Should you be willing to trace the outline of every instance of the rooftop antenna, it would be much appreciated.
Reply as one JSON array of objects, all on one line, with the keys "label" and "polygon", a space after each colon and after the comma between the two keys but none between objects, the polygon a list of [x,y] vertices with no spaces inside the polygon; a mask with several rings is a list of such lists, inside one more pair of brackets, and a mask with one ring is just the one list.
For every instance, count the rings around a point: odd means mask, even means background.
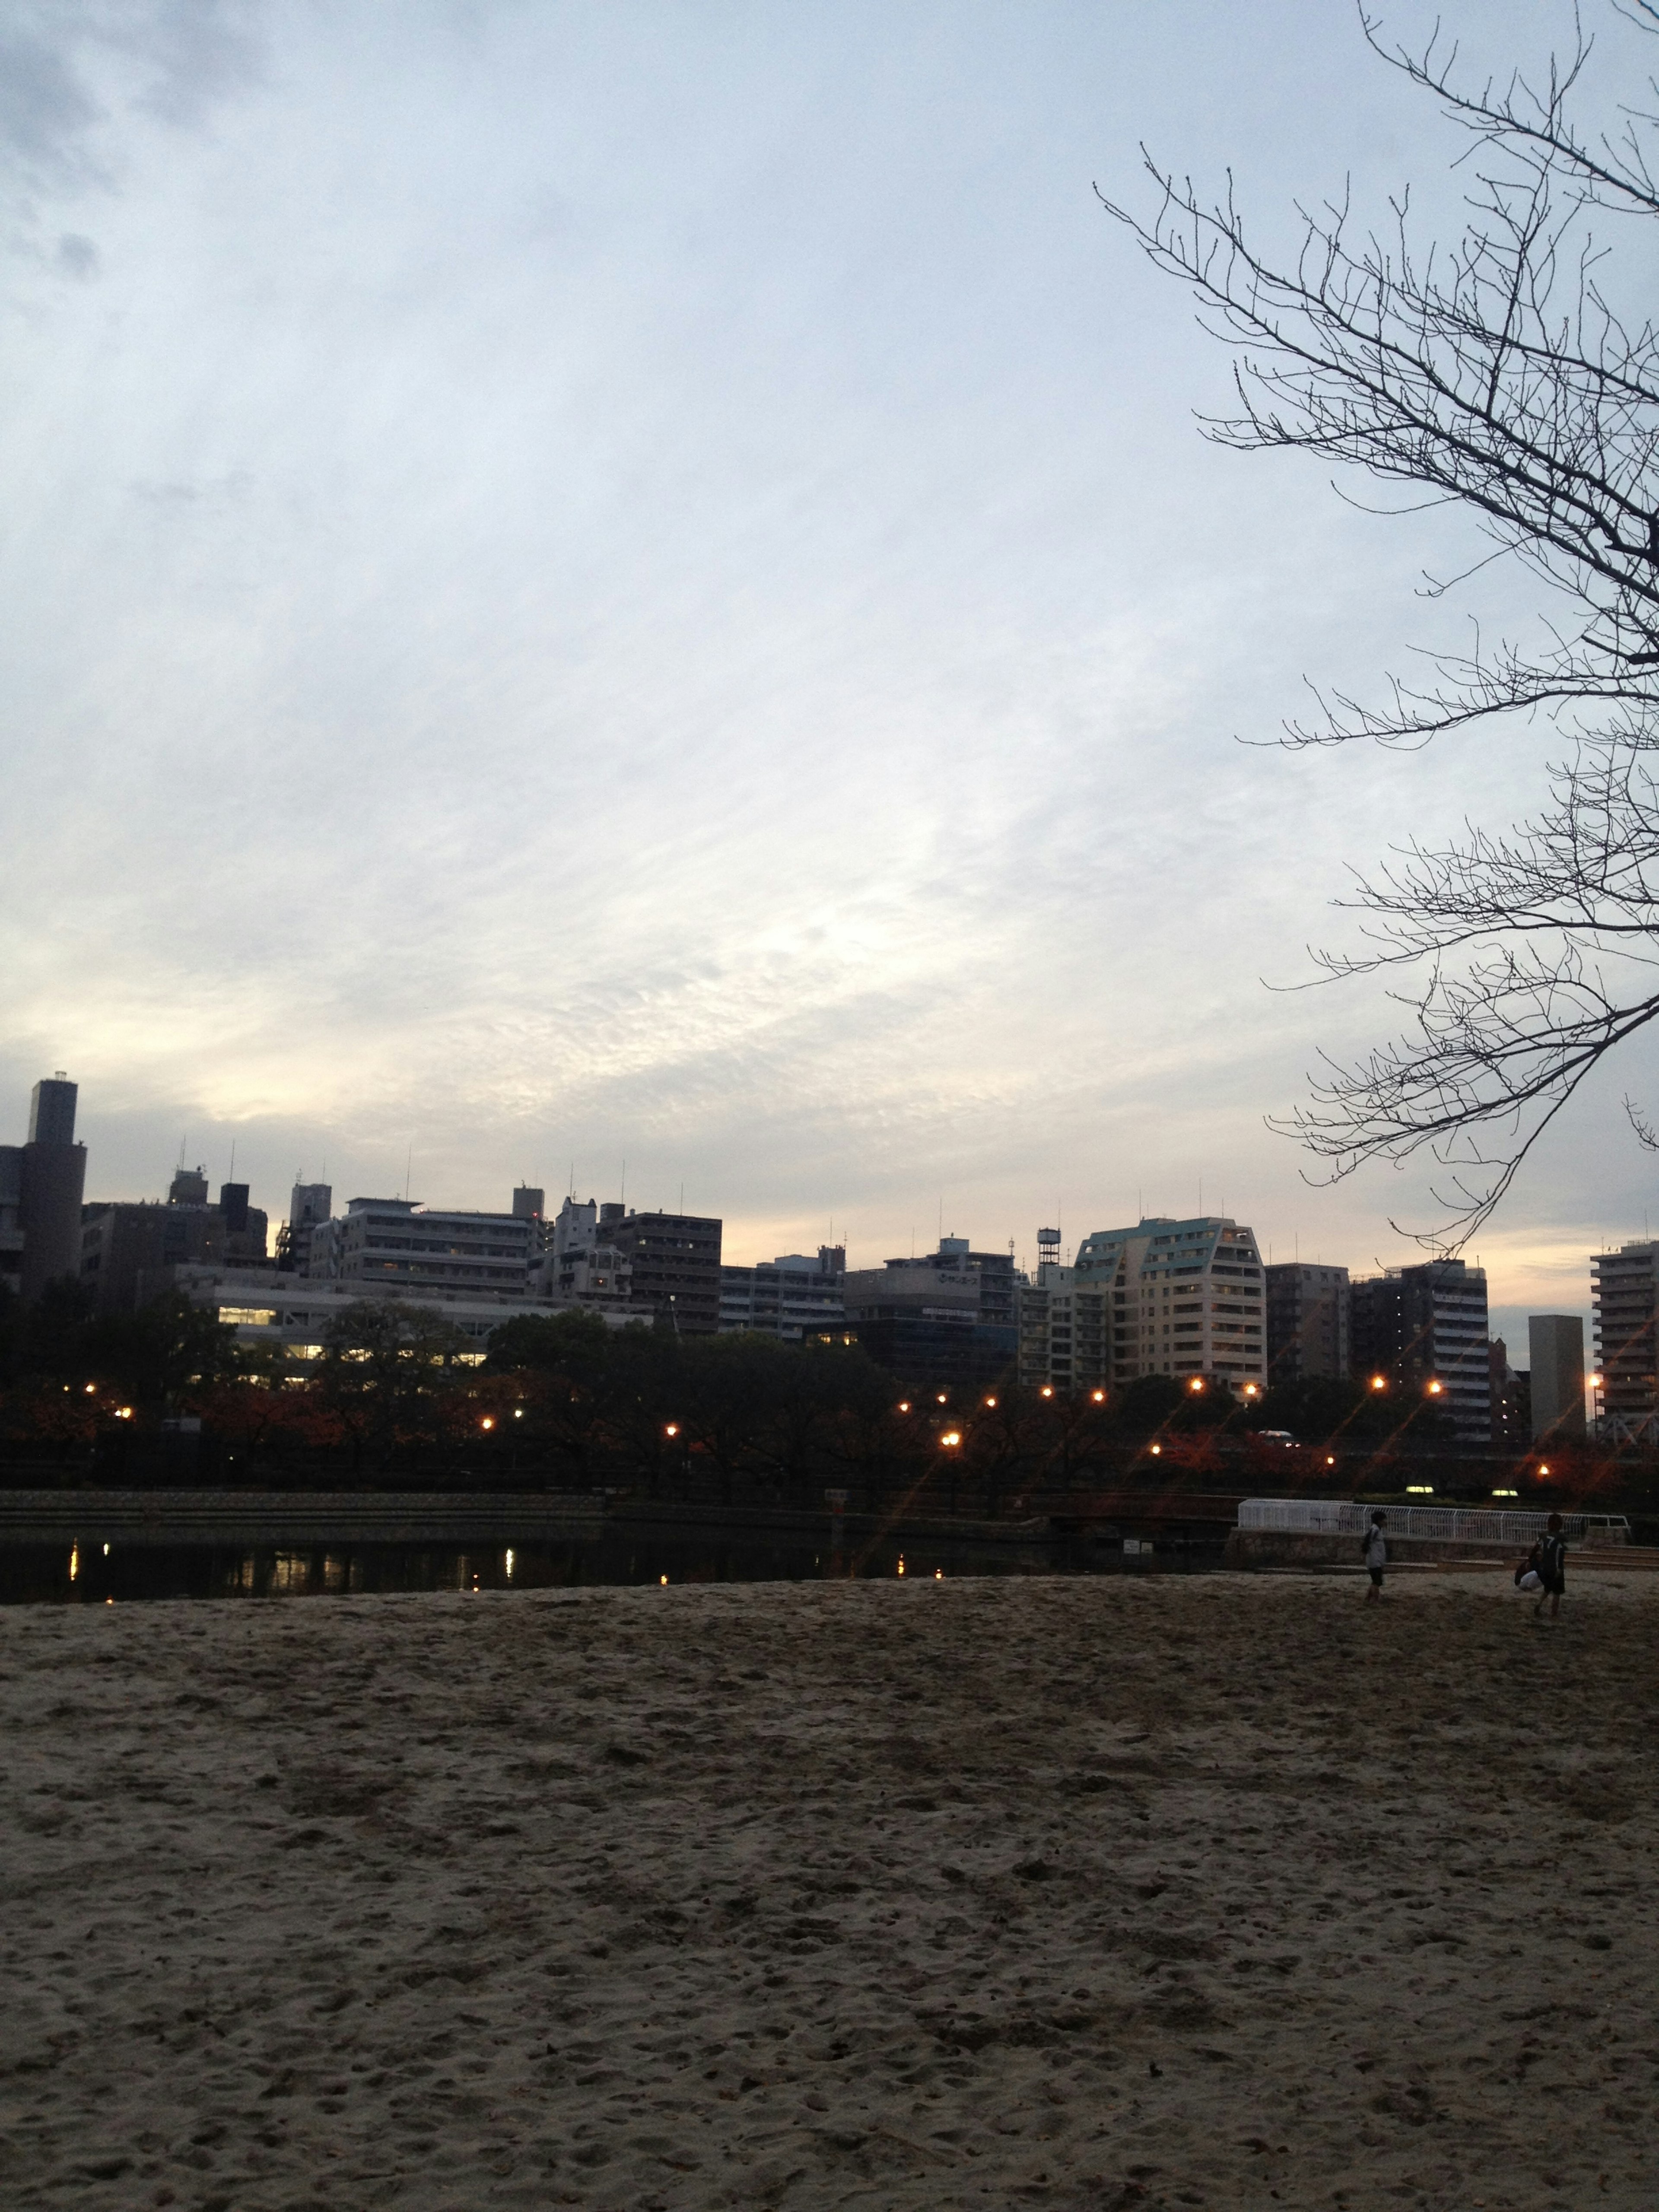
[{"label": "rooftop antenna", "polygon": [[412,1137],[406,1152],[406,1173],[404,1195],[405,1202],[409,1202],[412,1176]]},{"label": "rooftop antenna", "polygon": [[187,1140],[187,1131],[181,1138],[178,1165],[181,1171],[185,1165]]},{"label": "rooftop antenna", "polygon": [[233,1139],[230,1155],[230,1162],[228,1180],[234,1182],[234,1179],[235,1156],[236,1147],[235,1139]]},{"label": "rooftop antenna", "polygon": [[620,1191],[620,1202],[625,1206],[626,1166],[625,1158],[622,1163],[621,1187]]}]

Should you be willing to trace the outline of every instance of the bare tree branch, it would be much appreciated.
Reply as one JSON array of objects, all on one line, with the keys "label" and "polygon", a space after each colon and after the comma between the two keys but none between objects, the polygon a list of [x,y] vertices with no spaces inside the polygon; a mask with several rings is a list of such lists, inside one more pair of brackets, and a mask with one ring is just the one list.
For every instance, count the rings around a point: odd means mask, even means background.
[{"label": "bare tree branch", "polygon": [[[1535,819],[1501,836],[1468,824],[1465,839],[1441,848],[1413,844],[1345,902],[1362,915],[1360,953],[1317,955],[1318,980],[1398,974],[1403,1032],[1352,1068],[1327,1064],[1306,1105],[1280,1121],[1340,1177],[1375,1158],[1401,1164],[1426,1149],[1448,1172],[1437,1196],[1448,1218],[1424,1243],[1464,1242],[1500,1202],[1538,1139],[1599,1063],[1659,1013],[1659,798],[1650,766],[1659,750],[1659,327],[1614,306],[1609,257],[1593,225],[1659,218],[1659,113],[1623,106],[1611,128],[1585,127],[1577,114],[1592,49],[1583,33],[1535,80],[1517,70],[1474,86],[1437,33],[1421,53],[1386,44],[1382,21],[1360,7],[1364,40],[1465,133],[1468,222],[1455,244],[1415,244],[1408,196],[1394,202],[1383,230],[1358,228],[1347,199],[1300,215],[1300,243],[1287,260],[1257,251],[1228,184],[1212,198],[1142,154],[1157,198],[1147,217],[1101,196],[1157,266],[1192,286],[1203,325],[1233,348],[1236,410],[1206,423],[1215,441],[1240,450],[1293,449],[1429,495],[1410,506],[1455,504],[1547,587],[1563,611],[1529,643],[1475,637],[1467,653],[1425,654],[1421,675],[1390,678],[1380,702],[1315,689],[1316,717],[1285,725],[1285,744],[1415,745],[1465,726],[1544,711],[1573,734],[1573,757],[1550,770],[1550,800]],[[1613,0],[1618,33],[1659,33],[1659,0]]]}]

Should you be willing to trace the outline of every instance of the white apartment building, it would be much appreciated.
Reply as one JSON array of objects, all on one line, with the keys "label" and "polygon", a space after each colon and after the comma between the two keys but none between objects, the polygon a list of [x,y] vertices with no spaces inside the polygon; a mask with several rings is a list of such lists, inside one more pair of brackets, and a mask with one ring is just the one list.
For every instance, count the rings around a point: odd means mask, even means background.
[{"label": "white apartment building", "polygon": [[834,1328],[844,1321],[844,1248],[823,1246],[816,1259],[801,1255],[781,1255],[770,1262],[750,1266],[722,1264],[720,1271],[720,1332],[723,1333],[763,1333],[799,1343],[808,1332]]},{"label": "white apartment building", "polygon": [[344,1216],[319,1222],[311,1229],[307,1272],[307,1279],[356,1285],[359,1295],[492,1297],[522,1301],[528,1297],[536,1224],[530,1219],[508,1214],[436,1211],[405,1200],[352,1199]]},{"label": "white apartment building", "polygon": [[1145,1374],[1224,1378],[1233,1388],[1265,1387],[1267,1378],[1262,1267],[1254,1233],[1227,1217],[1145,1218],[1133,1228],[1093,1232],[1079,1247],[1072,1270],[1073,1376],[1079,1385],[1085,1313],[1074,1302],[1085,1291],[1104,1298],[1100,1323],[1110,1330],[1109,1378],[1119,1383]]},{"label": "white apartment building", "polygon": [[580,1201],[567,1195],[557,1215],[543,1229],[545,1249],[534,1271],[533,1282],[537,1295],[610,1313],[633,1310],[632,1260],[629,1253],[619,1250],[610,1231],[626,1218],[626,1208],[621,1202]]}]

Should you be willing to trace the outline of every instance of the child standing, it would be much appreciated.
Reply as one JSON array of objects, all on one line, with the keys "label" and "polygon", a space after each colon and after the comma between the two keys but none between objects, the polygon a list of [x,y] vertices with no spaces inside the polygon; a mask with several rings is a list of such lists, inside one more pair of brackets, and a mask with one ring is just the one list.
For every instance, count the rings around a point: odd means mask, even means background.
[{"label": "child standing", "polygon": [[1541,1615],[1547,1605],[1551,1620],[1559,1618],[1560,1601],[1565,1590],[1565,1566],[1566,1553],[1561,1515],[1553,1512],[1548,1518],[1546,1535],[1540,1547],[1536,1568],[1540,1592],[1534,1611]]},{"label": "child standing", "polygon": [[1379,1601],[1382,1592],[1387,1559],[1387,1551],[1385,1534],[1386,1515],[1381,1509],[1372,1511],[1370,1525],[1364,1540],[1364,1560],[1369,1573],[1370,1585],[1366,1595],[1366,1602]]}]

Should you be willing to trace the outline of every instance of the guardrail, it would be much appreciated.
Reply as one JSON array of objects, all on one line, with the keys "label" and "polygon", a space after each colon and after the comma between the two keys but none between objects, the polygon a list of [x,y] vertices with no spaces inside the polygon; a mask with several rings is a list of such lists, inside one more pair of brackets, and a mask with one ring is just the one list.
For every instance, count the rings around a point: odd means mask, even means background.
[{"label": "guardrail", "polygon": [[[1546,1512],[1475,1508],[1385,1506],[1387,1535],[1391,1539],[1481,1542],[1525,1547],[1545,1534],[1549,1516]],[[1237,1526],[1242,1530],[1317,1534],[1359,1536],[1369,1526],[1375,1506],[1360,1503],[1297,1499],[1248,1499],[1240,1503]],[[1580,1513],[1562,1515],[1563,1532],[1569,1540],[1583,1544],[1624,1544],[1631,1540],[1626,1516]]]},{"label": "guardrail", "polygon": [[431,1492],[84,1490],[81,1491],[0,1491],[0,1542],[24,1543],[82,1538],[157,1544],[228,1541],[284,1543],[530,1540],[599,1535],[605,1524],[605,1499],[589,1494],[547,1492],[463,1493]]}]

